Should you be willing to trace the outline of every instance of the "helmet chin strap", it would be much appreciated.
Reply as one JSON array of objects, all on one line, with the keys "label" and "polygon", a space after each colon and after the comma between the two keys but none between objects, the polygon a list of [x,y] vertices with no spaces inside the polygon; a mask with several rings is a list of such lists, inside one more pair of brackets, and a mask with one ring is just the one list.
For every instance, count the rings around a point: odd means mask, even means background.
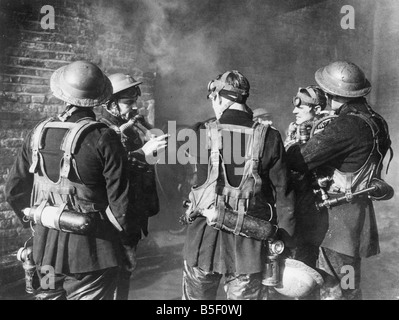
[{"label": "helmet chin strap", "polygon": [[118,101],[111,100],[108,104],[105,110],[114,116],[120,118],[121,116],[120,112],[120,108],[117,102]]},{"label": "helmet chin strap", "polygon": [[60,121],[65,122],[74,112],[78,110],[78,107],[75,106],[71,104],[67,104],[66,107],[65,111],[58,115],[59,120],[62,120]]}]

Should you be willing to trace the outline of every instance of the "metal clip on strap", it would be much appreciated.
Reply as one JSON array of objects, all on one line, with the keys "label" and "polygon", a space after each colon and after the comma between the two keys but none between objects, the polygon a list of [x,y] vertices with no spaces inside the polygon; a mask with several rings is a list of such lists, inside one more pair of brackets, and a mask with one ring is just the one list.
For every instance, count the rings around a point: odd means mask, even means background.
[{"label": "metal clip on strap", "polygon": [[239,235],[242,229],[244,219],[245,211],[244,204],[240,200],[238,207],[238,213],[237,220],[235,228],[233,232],[235,235]]},{"label": "metal clip on strap", "polygon": [[226,207],[225,209],[224,195],[219,196],[218,194],[217,199],[217,205],[216,210],[218,210],[218,218],[215,227],[217,229],[221,229],[224,221]]},{"label": "metal clip on strap", "polygon": [[84,131],[86,129],[92,125],[96,125],[98,122],[90,121],[83,121],[80,123],[75,123],[75,126],[67,134],[64,140],[62,147],[61,147],[64,152],[63,163],[61,170],[60,176],[67,179],[70,171],[72,154],[73,155],[76,149],[77,141],[80,136]]},{"label": "metal clip on strap", "polygon": [[353,177],[352,173],[346,173],[346,183],[345,196],[347,201],[350,202],[352,201],[353,197],[352,191],[351,189],[352,185],[352,181]]},{"label": "metal clip on strap", "polygon": [[31,173],[35,173],[37,168],[38,162],[38,150],[36,149],[34,150],[32,150],[32,163],[29,169],[30,174]]},{"label": "metal clip on strap", "polygon": [[37,172],[37,168],[39,161],[39,149],[41,149],[41,142],[43,134],[43,130],[45,126],[45,125],[54,120],[53,118],[49,118],[40,123],[34,130],[34,132],[31,139],[32,157],[32,163],[29,169],[29,173],[33,173]]},{"label": "metal clip on strap", "polygon": [[42,201],[40,205],[35,209],[34,214],[34,222],[41,225],[42,223],[41,217],[44,209],[47,204],[47,200],[43,201]]},{"label": "metal clip on strap", "polygon": [[54,216],[54,225],[57,230],[59,230],[63,231],[60,227],[60,219],[61,215],[65,208],[67,204],[68,203],[64,203],[60,205],[55,215]]}]

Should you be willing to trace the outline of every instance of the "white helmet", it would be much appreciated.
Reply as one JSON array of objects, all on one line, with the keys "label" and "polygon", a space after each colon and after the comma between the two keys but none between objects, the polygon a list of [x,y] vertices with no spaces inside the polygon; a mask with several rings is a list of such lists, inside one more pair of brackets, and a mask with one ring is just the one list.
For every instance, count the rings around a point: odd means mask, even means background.
[{"label": "white helmet", "polygon": [[280,284],[273,288],[279,293],[287,297],[294,298],[300,298],[308,296],[317,286],[321,286],[324,282],[323,278],[317,271],[300,261],[293,259],[287,259],[289,258],[280,260],[280,275],[281,279]]}]

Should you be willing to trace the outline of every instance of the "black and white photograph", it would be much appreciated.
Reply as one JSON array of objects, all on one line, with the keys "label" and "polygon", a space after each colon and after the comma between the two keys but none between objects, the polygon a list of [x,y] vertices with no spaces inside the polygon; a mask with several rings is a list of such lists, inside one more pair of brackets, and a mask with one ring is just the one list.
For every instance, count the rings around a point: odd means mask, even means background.
[{"label": "black and white photograph", "polygon": [[145,310],[146,317],[246,317],[262,307],[262,302],[249,306],[243,300],[265,300],[284,301],[335,300],[399,300],[399,227],[398,210],[399,170],[399,1],[391,0],[27,0],[0,0],[0,300],[130,300],[153,301]]}]

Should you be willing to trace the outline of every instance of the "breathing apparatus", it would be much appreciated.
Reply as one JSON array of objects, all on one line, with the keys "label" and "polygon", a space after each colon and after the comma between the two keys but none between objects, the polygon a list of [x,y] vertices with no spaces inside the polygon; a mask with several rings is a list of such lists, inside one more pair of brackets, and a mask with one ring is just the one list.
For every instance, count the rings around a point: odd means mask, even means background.
[{"label": "breathing apparatus", "polygon": [[206,218],[208,225],[220,230],[223,230],[241,236],[263,241],[266,251],[266,255],[265,264],[262,275],[262,284],[266,286],[273,287],[279,285],[281,277],[279,264],[280,264],[279,259],[285,248],[284,242],[275,238],[277,233],[278,227],[269,221],[257,218],[253,216],[246,214],[243,217],[242,226],[239,233],[235,233],[237,222],[239,218],[238,214],[231,209],[225,208],[221,216],[220,212],[214,207],[207,209],[199,209],[192,210],[192,204],[190,200],[185,200],[183,203],[183,207],[187,208],[187,212],[180,219],[180,224],[191,224],[196,219],[201,216]]},{"label": "breathing apparatus", "polygon": [[[136,99],[136,102],[139,96],[141,96],[141,91],[140,89],[137,85],[136,87],[132,87],[127,89],[121,93],[115,94],[113,95],[106,105],[106,110],[114,116],[120,118],[122,118],[121,111],[119,104],[119,99],[125,98],[126,99]],[[132,113],[137,113],[137,108],[132,108],[132,111],[135,110],[134,112],[129,112],[125,117],[130,118]]]},{"label": "breathing apparatus", "polygon": [[[378,135],[380,129],[375,120],[380,117],[368,106],[371,115],[359,112],[355,113],[351,111],[350,115],[358,117],[364,120],[370,128],[373,134],[374,140],[374,145],[366,161],[361,168],[354,172],[349,174],[326,168],[322,170],[313,172],[315,182],[313,187],[315,194],[321,195],[321,202],[315,204],[317,209],[328,208],[339,205],[343,203],[347,203],[360,196],[366,196],[373,200],[388,200],[392,198],[394,194],[393,188],[380,177],[381,165],[385,155],[381,153]],[[331,115],[323,118],[316,122],[311,131],[310,137],[319,132],[323,131],[326,126],[338,116],[336,115]],[[330,199],[329,192],[337,194],[344,193],[343,196]]]},{"label": "breathing apparatus", "polygon": [[17,260],[21,262],[25,273],[25,291],[28,293],[34,293],[35,289],[34,290],[33,278],[36,271],[36,267],[35,263],[33,259],[33,247],[32,245],[28,246],[28,242],[32,240],[34,236],[32,236],[25,242],[23,247],[19,248],[18,252],[17,253]]}]

